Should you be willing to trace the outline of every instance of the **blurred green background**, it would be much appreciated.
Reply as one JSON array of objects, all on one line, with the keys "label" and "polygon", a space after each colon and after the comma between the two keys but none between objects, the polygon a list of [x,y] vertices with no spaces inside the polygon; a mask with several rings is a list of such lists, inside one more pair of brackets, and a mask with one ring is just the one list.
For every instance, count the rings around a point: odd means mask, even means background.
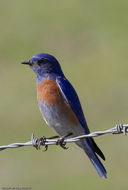
[{"label": "blurred green background", "polygon": [[[42,135],[51,136],[55,134],[44,122],[38,109],[36,95],[36,78],[33,72],[27,67],[19,63],[25,60],[31,58],[32,55],[42,52],[50,53],[58,59],[67,77],[72,83],[78,92],[89,127],[91,131],[102,130],[110,128],[119,123],[128,123],[128,62],[128,0],[78,0],[67,0],[63,1],[57,0],[51,1],[35,0],[24,0],[20,1],[14,0],[1,0],[0,3],[0,97],[0,145],[16,142],[24,142],[30,139],[32,132],[38,137]],[[43,147],[39,152],[33,148],[23,148],[7,150],[0,152],[0,188],[5,187],[27,186],[35,190],[45,189],[46,190],[57,190],[82,189],[97,190],[101,189],[105,190],[110,189],[123,190],[128,189],[128,166],[127,162],[128,158],[128,137],[121,135],[114,136],[110,135],[106,135],[96,139],[96,141],[106,156],[106,161],[104,164],[108,172],[108,179],[104,180],[100,179],[88,159],[80,149],[74,144],[70,144],[67,152],[58,147],[53,146],[49,147],[49,151],[43,153]]]}]

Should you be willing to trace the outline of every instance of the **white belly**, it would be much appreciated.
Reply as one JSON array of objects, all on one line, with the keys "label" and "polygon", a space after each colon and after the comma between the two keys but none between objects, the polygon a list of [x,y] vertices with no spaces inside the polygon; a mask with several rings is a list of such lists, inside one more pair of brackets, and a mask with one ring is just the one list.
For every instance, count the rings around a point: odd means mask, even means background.
[{"label": "white belly", "polygon": [[82,128],[80,124],[76,125],[76,126],[71,124],[64,113],[60,110],[58,109],[54,106],[49,106],[44,103],[39,103],[39,107],[43,117],[47,124],[53,128],[56,132],[57,133],[61,136],[68,135],[66,134],[73,133],[73,136],[76,136],[81,135],[85,133],[84,129]]}]

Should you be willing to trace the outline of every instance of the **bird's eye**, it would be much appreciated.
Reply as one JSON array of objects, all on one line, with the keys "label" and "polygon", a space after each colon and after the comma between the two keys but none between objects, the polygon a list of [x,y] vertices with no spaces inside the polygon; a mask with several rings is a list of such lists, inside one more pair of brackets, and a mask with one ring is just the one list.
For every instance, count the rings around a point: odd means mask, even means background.
[{"label": "bird's eye", "polygon": [[42,59],[41,59],[39,60],[38,60],[37,64],[40,66],[46,63],[46,60]]}]

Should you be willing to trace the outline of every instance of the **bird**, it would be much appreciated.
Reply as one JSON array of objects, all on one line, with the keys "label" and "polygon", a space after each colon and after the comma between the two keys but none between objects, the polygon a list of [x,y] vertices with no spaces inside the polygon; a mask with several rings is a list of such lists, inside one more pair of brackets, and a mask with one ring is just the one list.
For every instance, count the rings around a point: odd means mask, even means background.
[{"label": "bird", "polygon": [[[74,88],[65,76],[57,59],[53,56],[47,53],[39,53],[31,57],[28,61],[21,62],[22,64],[29,65],[36,74],[37,82],[37,93],[38,105],[41,113],[47,125],[51,127],[60,137],[76,136],[88,134],[90,133],[83,111],[79,98]],[[80,148],[82,148],[95,168],[97,172],[101,178],[107,178],[107,172],[105,168],[100,160],[98,156],[105,160],[105,156],[96,144],[93,138],[92,137],[86,138],[78,140],[76,143]],[[63,149],[64,147],[62,142]]]}]

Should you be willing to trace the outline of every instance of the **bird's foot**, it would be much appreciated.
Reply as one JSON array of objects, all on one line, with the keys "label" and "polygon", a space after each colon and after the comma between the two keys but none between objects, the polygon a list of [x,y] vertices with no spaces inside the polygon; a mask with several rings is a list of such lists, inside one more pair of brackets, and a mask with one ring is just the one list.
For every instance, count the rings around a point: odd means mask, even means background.
[{"label": "bird's foot", "polygon": [[45,150],[43,151],[47,151],[48,147],[48,145],[45,145],[46,141],[46,137],[44,136],[42,136],[42,137],[36,140],[36,143],[35,148],[38,150],[40,150],[41,145],[45,146]]},{"label": "bird's foot", "polygon": [[69,148],[67,147],[66,146],[66,142],[63,141],[68,137],[72,135],[72,133],[70,133],[64,136],[60,137],[56,143],[56,145],[61,145],[59,146],[66,150],[67,149]]},{"label": "bird's foot", "polygon": [[[36,139],[36,143],[33,145],[37,150],[40,150],[41,145],[45,147],[45,150],[43,151],[47,151],[48,149],[48,145],[46,143],[48,138],[49,139],[54,139],[60,137],[58,136],[54,136],[46,138],[47,137],[43,136],[40,138]],[[61,137],[57,140],[56,145],[60,145],[60,147],[62,147],[64,149],[68,149],[68,147],[66,147],[66,142],[63,141],[68,137],[72,135],[72,133],[70,133],[66,135]]]},{"label": "bird's foot", "polygon": [[46,138],[47,137],[43,136],[42,137],[36,140],[36,145],[35,146],[37,150],[40,150],[41,145],[45,146],[45,150],[43,151],[47,151],[48,149],[48,145],[46,145],[46,140],[49,139],[54,139],[60,137],[58,136],[54,136]]}]

